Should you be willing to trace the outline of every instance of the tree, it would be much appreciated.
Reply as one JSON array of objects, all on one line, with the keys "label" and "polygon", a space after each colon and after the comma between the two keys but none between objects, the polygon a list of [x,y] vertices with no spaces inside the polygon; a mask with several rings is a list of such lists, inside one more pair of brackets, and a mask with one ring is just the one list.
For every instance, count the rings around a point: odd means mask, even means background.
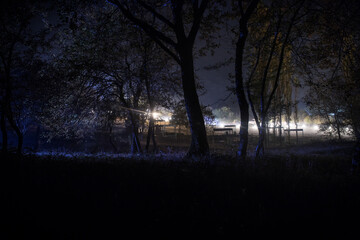
[{"label": "tree", "polygon": [[[201,109],[196,88],[194,71],[193,54],[194,43],[205,11],[209,3],[209,0],[195,1],[190,2],[182,0],[160,1],[155,2],[138,0],[132,1],[108,0],[117,6],[124,15],[127,18],[142,29],[148,35],[168,54],[180,65],[182,77],[182,85],[185,103],[192,137],[190,146],[187,156],[191,156],[196,158],[205,156],[209,154],[209,149],[203,115]],[[150,23],[148,19],[149,15],[156,19],[156,23],[160,24],[164,27],[159,27]],[[140,9],[148,14],[139,15],[136,11]],[[161,29],[168,29],[166,31]]]},{"label": "tree", "polygon": [[[39,71],[34,67],[41,64],[41,51],[46,48],[48,39],[44,38],[47,36],[47,29],[38,26],[34,26],[31,21],[34,20],[38,13],[41,13],[44,8],[41,1],[2,1],[0,11],[0,33],[1,31],[0,42],[1,47],[0,54],[0,84],[1,98],[0,102],[1,116],[0,122],[2,135],[2,151],[7,153],[8,143],[7,122],[15,132],[18,139],[17,152],[21,154],[23,143],[25,122],[28,118],[25,117],[25,112],[29,112],[35,96],[29,97],[32,93],[28,91],[34,80],[35,73],[32,71]],[[35,27],[40,28],[40,30],[35,29]],[[23,123],[21,128],[20,122]]]},{"label": "tree", "polygon": [[253,0],[249,3],[247,8],[244,11],[244,1],[238,0],[238,6],[240,14],[239,25],[239,30],[238,39],[236,45],[235,71],[235,77],[236,93],[240,110],[241,123],[240,126],[240,138],[239,149],[237,154],[242,160],[245,159],[247,153],[248,139],[249,108],[249,104],[246,97],[246,92],[244,84],[243,75],[243,64],[245,45],[248,34],[248,22],[250,19],[253,12],[254,12],[259,1],[257,0]]},{"label": "tree", "polygon": [[[268,119],[268,112],[274,96],[278,87],[286,52],[291,40],[290,36],[294,25],[298,22],[302,15],[299,14],[305,1],[300,1],[290,2],[289,5],[285,5],[280,1],[276,2],[269,8],[265,7],[262,11],[257,11],[261,14],[265,14],[265,25],[262,26],[264,30],[257,32],[261,34],[259,42],[255,41],[255,53],[257,51],[255,63],[249,75],[248,87],[248,96],[251,109],[259,130],[259,140],[256,149],[256,158],[262,157],[264,153],[264,144]],[[255,83],[251,82],[258,76],[258,80],[255,85],[259,95],[255,99],[255,100],[259,100],[258,105],[258,113],[255,107],[254,92],[254,87],[252,94],[249,87]],[[275,63],[274,58],[277,54],[279,60]],[[273,65],[275,71],[274,71],[272,76],[271,71]],[[256,72],[261,75],[254,76]]]},{"label": "tree", "polygon": [[350,119],[348,113],[345,112],[346,101],[345,103],[344,99],[346,99],[345,92],[342,91],[343,88],[347,88],[347,86],[338,79],[334,79],[335,82],[329,80],[325,81],[317,86],[312,88],[313,90],[308,93],[306,98],[307,100],[306,104],[313,113],[317,116],[321,117],[321,121],[320,130],[331,135],[335,134],[341,141],[341,135],[346,132],[346,128],[351,125],[349,121]]},{"label": "tree", "polygon": [[[113,119],[112,115],[119,112],[113,109],[120,108],[127,113],[128,126],[131,130],[131,152],[142,152],[139,136],[140,119],[147,113],[146,109],[150,109],[150,116],[148,136],[145,148],[148,152],[150,138],[152,138],[156,151],[156,144],[153,132],[153,119],[151,114],[156,106],[165,106],[170,104],[169,97],[177,95],[174,86],[178,86],[176,72],[168,56],[159,51],[158,47],[142,33],[138,31],[122,17],[117,14],[111,6],[107,4],[103,7],[88,5],[65,11],[63,19],[68,19],[68,16],[74,16],[69,27],[62,31],[68,40],[64,41],[63,49],[55,63],[55,68],[59,70],[58,76],[62,76],[65,88],[64,92],[72,98],[76,98],[76,103],[81,102],[86,103],[80,107],[72,103],[66,104],[69,98],[65,98],[63,103],[54,104],[61,110],[67,105],[70,112],[72,108],[78,113],[64,115],[61,111],[54,115],[60,114],[64,121],[71,116],[80,119],[89,119],[88,112],[94,112],[100,117],[92,120],[98,125],[106,119]],[[62,99],[63,95],[57,95],[57,99]],[[102,114],[110,111],[112,114]],[[103,110],[100,106],[107,106]],[[111,130],[111,124],[107,124]]]},{"label": "tree", "polygon": [[357,50],[360,46],[359,39],[360,33],[358,12],[360,8],[358,1],[318,1],[313,10],[313,17],[319,24],[314,27],[307,29],[307,32],[316,32],[304,41],[301,54],[298,54],[300,63],[307,59],[307,64],[299,64],[304,70],[305,75],[310,90],[307,96],[307,105],[322,117],[323,123],[322,130],[335,133],[340,138],[342,133],[351,125],[356,141],[353,158],[354,165],[358,168],[360,159],[359,112],[360,114],[359,97],[360,93],[359,74],[360,56]]}]

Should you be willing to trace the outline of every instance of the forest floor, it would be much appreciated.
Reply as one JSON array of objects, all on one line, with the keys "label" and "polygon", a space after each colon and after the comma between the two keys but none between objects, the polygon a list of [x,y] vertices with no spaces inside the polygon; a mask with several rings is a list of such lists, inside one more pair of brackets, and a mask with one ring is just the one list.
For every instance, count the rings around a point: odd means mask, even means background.
[{"label": "forest floor", "polygon": [[[34,237],[52,239],[84,239],[95,238],[102,239],[126,237],[130,233],[132,238],[140,236],[170,238],[199,236],[232,237],[238,238],[247,235],[254,237],[260,235],[292,238],[301,235],[308,237],[317,234],[332,236],[338,234],[343,238],[347,238],[354,233],[358,234],[360,210],[360,175],[351,173],[351,142],[331,142],[325,141],[294,146],[268,148],[268,155],[260,162],[249,160],[237,166],[223,164],[205,165],[180,160],[176,153],[162,158],[159,162],[159,155],[111,157],[99,158],[92,156],[39,155],[29,154],[21,156],[15,155],[1,156],[1,174],[4,178],[2,192],[5,226],[10,237],[1,239],[21,239]],[[232,162],[236,160],[230,155],[213,155],[214,161]]]}]

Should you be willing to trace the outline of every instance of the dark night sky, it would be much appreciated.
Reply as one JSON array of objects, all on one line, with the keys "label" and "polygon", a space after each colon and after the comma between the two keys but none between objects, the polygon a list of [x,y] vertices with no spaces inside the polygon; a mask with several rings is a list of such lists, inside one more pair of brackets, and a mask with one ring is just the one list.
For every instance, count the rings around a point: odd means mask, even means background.
[{"label": "dark night sky", "polygon": [[[231,42],[230,36],[223,35],[225,36],[221,39],[221,46],[215,50],[215,54],[212,56],[210,55],[196,59],[195,62],[196,73],[200,80],[203,84],[206,89],[206,93],[200,96],[199,97],[202,104],[210,106],[214,108],[218,108],[224,106],[228,106],[235,112],[239,113],[239,108],[236,96],[232,94],[230,97],[228,97],[229,93],[227,90],[227,86],[232,87],[234,83],[231,83],[229,79],[229,74],[234,74],[234,63],[231,63],[228,65],[215,70],[208,70],[204,68],[204,67],[218,63],[235,56],[235,48]],[[303,97],[305,93],[305,88],[299,90],[299,96]],[[305,107],[304,103],[300,99],[299,108],[303,108]],[[244,69],[244,79],[246,79],[246,69]]]},{"label": "dark night sky", "polygon": [[208,70],[204,68],[204,67],[218,63],[224,61],[230,57],[233,57],[233,53],[234,52],[230,51],[234,49],[228,36],[221,40],[222,44],[219,48],[215,50],[215,53],[212,57],[209,53],[209,56],[201,57],[195,60],[195,67],[197,71],[196,73],[200,80],[204,85],[206,89],[206,93],[200,97],[200,101],[205,105],[210,105],[215,108],[220,107],[224,105],[231,106],[235,110],[239,109],[235,102],[237,101],[235,96],[230,96],[226,101],[222,101],[230,94],[226,89],[227,86],[233,86],[229,79],[229,73],[233,74],[234,70],[234,64],[232,63],[228,65],[215,70]]}]

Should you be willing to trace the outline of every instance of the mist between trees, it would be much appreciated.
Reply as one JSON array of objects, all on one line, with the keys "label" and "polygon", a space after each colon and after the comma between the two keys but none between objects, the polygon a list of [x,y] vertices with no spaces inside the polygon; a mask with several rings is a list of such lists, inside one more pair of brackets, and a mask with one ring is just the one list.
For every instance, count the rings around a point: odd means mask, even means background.
[{"label": "mist between trees", "polygon": [[[211,153],[218,134],[233,134],[236,146],[228,150],[242,161],[249,155],[249,151],[255,151],[255,159],[261,159],[266,152],[266,147],[272,144],[282,145],[290,142],[292,130],[298,143],[299,135],[311,129],[314,134],[321,130],[319,137],[331,136],[340,140],[349,137],[356,142],[353,157],[353,164],[358,165],[360,147],[359,108],[360,71],[359,38],[359,1],[308,1],[304,0],[248,1],[214,1],[210,0],[194,1],[123,1],[119,0],[99,1],[78,1],[2,1],[0,13],[1,45],[0,55],[1,59],[0,74],[2,151],[6,153],[14,148],[20,153],[29,148],[34,151],[49,148],[83,146],[82,151],[104,151],[142,153],[155,153],[172,149],[180,149],[186,152],[186,157],[199,161],[206,160]],[[226,66],[233,66],[234,70],[227,79],[218,79],[223,83],[228,83],[228,93],[236,96],[239,109],[231,109],[227,106],[203,106],[199,100],[199,95],[205,94],[204,79],[199,79],[194,61],[201,62],[214,56],[215,49],[222,47],[224,34],[233,41],[228,47],[234,54],[227,59],[218,59],[218,64],[206,67],[207,71],[221,71]],[[249,134],[258,137],[254,141],[249,144]],[[220,97],[214,95],[214,102]]]}]

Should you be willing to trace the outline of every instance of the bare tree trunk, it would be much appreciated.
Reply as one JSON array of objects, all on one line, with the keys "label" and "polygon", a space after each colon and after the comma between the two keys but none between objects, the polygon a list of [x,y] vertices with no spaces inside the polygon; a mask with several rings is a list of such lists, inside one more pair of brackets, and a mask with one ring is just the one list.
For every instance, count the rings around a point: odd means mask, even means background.
[{"label": "bare tree trunk", "polygon": [[148,53],[149,41],[143,43],[144,46],[143,57],[142,77],[145,83],[146,90],[148,102],[150,109],[150,116],[148,130],[147,139],[146,143],[145,150],[148,154],[151,140],[153,141],[153,151],[157,153],[157,146],[155,136],[154,124],[154,120],[153,113],[155,108],[153,99],[151,93],[151,87],[149,77],[150,73],[151,74],[148,69],[148,59],[149,55]]},{"label": "bare tree trunk", "polygon": [[291,138],[290,133],[290,120],[289,118],[287,123],[288,127],[288,144],[290,144],[290,139],[291,141],[290,136]]},{"label": "bare tree trunk", "polygon": [[4,106],[1,113],[1,120],[0,125],[1,123],[2,140],[2,151],[3,153],[7,153],[8,147],[8,137],[6,127],[6,122],[5,111]]},{"label": "bare tree trunk", "polygon": [[[353,110],[351,115],[352,121],[352,125],[355,137],[356,137],[356,143],[354,147],[352,159],[352,172],[355,174],[359,174],[360,172],[360,108],[359,101],[357,101],[353,106],[354,110]],[[358,88],[356,89],[360,89],[360,83],[358,80]]]},{"label": "bare tree trunk", "polygon": [[239,36],[236,45],[235,73],[236,93],[240,110],[240,122],[241,122],[239,135],[240,139],[239,146],[237,154],[240,160],[244,160],[247,154],[248,140],[248,134],[249,112],[249,104],[246,98],[246,92],[243,81],[243,57],[245,46],[246,41],[248,34],[248,28],[247,24],[258,3],[258,0],[251,1],[248,7],[244,13],[242,8],[243,1],[238,0],[238,4],[241,12],[241,17],[239,23]]},{"label": "bare tree trunk", "polygon": [[243,63],[243,55],[246,39],[248,34],[247,23],[248,19],[240,19],[240,35],[236,47],[236,60],[235,65],[236,89],[236,93],[240,110],[240,115],[241,121],[239,137],[240,137],[240,141],[237,155],[239,156],[240,160],[244,160],[246,158],[248,142],[248,133],[249,111],[249,106],[248,102],[246,98],[244,86],[243,81],[243,71],[242,67]]},{"label": "bare tree trunk", "polygon": [[10,105],[7,112],[7,117],[11,127],[12,127],[16,134],[18,138],[18,140],[17,153],[20,154],[22,153],[23,139],[23,135],[18,126],[13,118],[13,116],[12,111]]},{"label": "bare tree trunk", "polygon": [[156,152],[157,154],[158,150],[157,144],[155,136],[154,126],[151,128],[153,128],[153,132],[151,136],[152,136],[153,145],[154,151],[155,154]]},{"label": "bare tree trunk", "polygon": [[360,132],[358,131],[355,133],[356,137],[356,143],[354,147],[354,151],[352,157],[352,169],[351,169],[353,174],[359,174],[360,172]]},{"label": "bare tree trunk", "polygon": [[180,52],[179,50],[181,62],[182,84],[184,95],[185,104],[190,127],[191,131],[191,142],[190,147],[188,151],[187,156],[192,156],[197,158],[205,156],[209,154],[209,148],[202,110],[201,109],[196,89],[194,74],[193,56],[192,49],[192,45],[188,46],[184,43]]},{"label": "bare tree trunk", "polygon": [[336,112],[334,116],[335,120],[336,132],[338,136],[338,140],[341,141],[341,129],[339,121]]},{"label": "bare tree trunk", "polygon": [[150,116],[149,124],[148,129],[147,138],[145,148],[145,152],[147,153],[149,152],[149,148],[151,137],[151,136],[153,133],[153,125],[152,127],[153,123],[152,116]]},{"label": "bare tree trunk", "polygon": [[[265,85],[267,78],[268,72],[272,58],[274,54],[277,41],[278,35],[283,16],[279,16],[279,17],[276,29],[276,33],[272,43],[271,49],[269,55],[262,80],[262,84],[260,98],[260,108],[261,122],[262,128],[260,132],[259,141],[261,140],[264,141],[264,128],[265,121],[267,117],[268,110],[278,86],[279,79],[281,72],[283,62],[284,58],[285,48],[287,46],[289,37],[297,15],[304,2],[303,0],[294,13],[286,31],[285,36],[279,57],[279,60],[275,80],[274,85],[269,97],[265,104]],[[262,142],[259,142],[257,149],[264,151]],[[261,151],[256,150],[256,158],[258,158]]]},{"label": "bare tree trunk", "polygon": [[265,128],[264,124],[262,123],[261,122],[261,126],[259,130],[259,138],[258,143],[256,149],[256,159],[261,159],[263,157],[264,153],[264,143],[266,135]]},{"label": "bare tree trunk", "polygon": [[112,147],[114,152],[117,153],[118,151],[118,150],[114,142],[113,141],[113,126],[112,128],[111,124],[109,124],[109,142]]},{"label": "bare tree trunk", "polygon": [[267,127],[265,129],[266,133],[265,146],[268,147],[269,147],[270,141],[270,133],[269,122],[267,121],[265,126]]},{"label": "bare tree trunk", "polygon": [[[146,143],[145,150],[148,154],[149,151],[149,148],[151,140],[152,140],[153,144],[153,151],[156,152],[157,152],[157,147],[155,135],[154,122],[153,116],[151,115],[150,117],[148,130],[147,139]],[[150,111],[151,113],[154,111]]]},{"label": "bare tree trunk", "polygon": [[274,108],[275,110],[274,111],[273,126],[273,137],[275,143],[276,137],[276,108]]},{"label": "bare tree trunk", "polygon": [[282,106],[280,110],[279,121],[279,133],[280,145],[282,145]]},{"label": "bare tree trunk", "polygon": [[36,140],[34,147],[34,150],[35,152],[39,150],[40,142],[40,130],[41,132],[40,127],[41,126],[37,125],[36,132],[35,140]]},{"label": "bare tree trunk", "polygon": [[130,120],[131,120],[132,134],[131,149],[131,153],[133,154],[137,152],[140,153],[142,153],[141,143],[140,143],[138,135],[138,128],[137,123],[133,114],[130,110],[129,112]]},{"label": "bare tree trunk", "polygon": [[297,132],[298,128],[298,102],[297,98],[298,92],[298,87],[296,84],[295,89],[295,101],[294,106],[295,110],[294,108],[295,118],[294,120],[295,124],[296,140],[296,144],[298,144],[299,143],[298,138],[298,130]]}]

